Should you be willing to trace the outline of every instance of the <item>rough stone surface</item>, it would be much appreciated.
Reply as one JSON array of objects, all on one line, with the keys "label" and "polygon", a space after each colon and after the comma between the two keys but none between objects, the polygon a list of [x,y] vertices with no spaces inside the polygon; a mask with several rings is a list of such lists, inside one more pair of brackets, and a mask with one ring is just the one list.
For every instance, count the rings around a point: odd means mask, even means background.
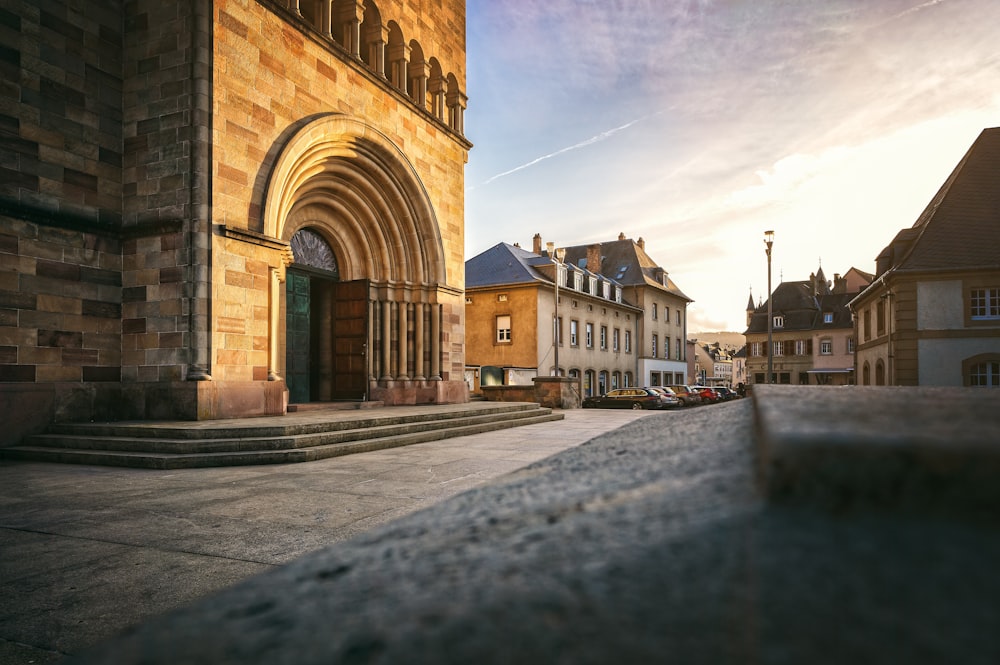
[{"label": "rough stone surface", "polygon": [[986,388],[847,387],[832,389],[815,388],[803,390],[800,386],[757,386],[756,421],[760,436],[760,478],[768,498],[796,503],[813,503],[837,511],[871,508],[901,510],[993,520],[1000,512],[1000,395]]},{"label": "rough stone surface", "polygon": [[[700,663],[996,663],[1000,657],[999,577],[993,571],[1000,552],[1000,531],[993,523],[919,512],[860,510],[838,514],[788,502],[768,503],[758,491],[751,402],[744,402],[652,415],[423,511],[315,553],[131,631],[88,655],[87,663],[470,663],[596,663],[667,662]],[[794,396],[760,391],[761,410],[788,409],[789,420],[801,423]],[[829,419],[851,418],[855,409],[873,409],[871,399],[831,401]],[[906,399],[909,394],[882,392],[889,400]]]}]

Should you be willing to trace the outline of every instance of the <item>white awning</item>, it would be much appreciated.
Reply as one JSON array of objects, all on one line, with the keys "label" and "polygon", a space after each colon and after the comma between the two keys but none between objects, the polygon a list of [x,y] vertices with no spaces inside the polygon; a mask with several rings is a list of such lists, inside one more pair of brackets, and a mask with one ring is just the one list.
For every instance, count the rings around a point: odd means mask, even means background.
[{"label": "white awning", "polygon": [[853,373],[854,369],[853,367],[851,368],[845,368],[841,369],[837,368],[815,369],[807,370],[806,374],[834,374]]}]

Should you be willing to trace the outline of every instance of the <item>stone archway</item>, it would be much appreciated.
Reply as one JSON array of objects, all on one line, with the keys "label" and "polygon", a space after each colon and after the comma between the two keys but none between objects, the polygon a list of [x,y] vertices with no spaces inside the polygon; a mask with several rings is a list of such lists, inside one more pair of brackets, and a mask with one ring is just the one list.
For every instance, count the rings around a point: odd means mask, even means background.
[{"label": "stone archway", "polygon": [[[441,235],[427,192],[406,156],[384,135],[358,119],[333,113],[313,120],[295,133],[281,151],[270,176],[265,197],[263,222],[265,235],[291,242],[304,231],[317,234],[329,245],[336,262],[336,281],[310,275],[310,284],[320,287],[333,309],[342,309],[317,331],[336,352],[338,336],[332,336],[333,325],[348,316],[361,319],[363,324],[348,326],[363,338],[350,357],[352,363],[362,356],[364,365],[358,370],[366,383],[363,397],[399,404],[435,400],[440,391],[429,383],[441,380],[441,309],[437,293],[445,281],[446,266]],[[286,282],[305,270],[293,248],[277,278]],[[271,335],[288,349],[288,316],[273,319]],[[328,383],[336,388],[344,384],[344,374],[335,368]],[[338,398],[322,388],[311,391],[310,399]],[[286,312],[290,290],[277,291]],[[288,353],[277,353],[287,364],[278,370],[288,375]],[[354,284],[350,297],[343,297],[345,284]]]}]

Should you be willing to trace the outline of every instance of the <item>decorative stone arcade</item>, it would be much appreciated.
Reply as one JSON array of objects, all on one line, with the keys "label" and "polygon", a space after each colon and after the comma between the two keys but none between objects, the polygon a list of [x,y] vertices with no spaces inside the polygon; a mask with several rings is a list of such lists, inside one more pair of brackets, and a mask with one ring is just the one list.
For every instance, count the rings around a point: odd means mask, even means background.
[{"label": "decorative stone arcade", "polygon": [[281,304],[273,309],[270,328],[272,376],[285,378],[292,402],[343,400],[377,400],[392,404],[464,401],[462,391],[453,390],[443,381],[442,300],[460,299],[461,291],[445,285],[445,260],[437,222],[423,186],[401,152],[383,135],[358,119],[330,114],[312,121],[290,139],[275,163],[267,190],[264,208],[264,234],[289,243],[272,272],[272,301]]}]

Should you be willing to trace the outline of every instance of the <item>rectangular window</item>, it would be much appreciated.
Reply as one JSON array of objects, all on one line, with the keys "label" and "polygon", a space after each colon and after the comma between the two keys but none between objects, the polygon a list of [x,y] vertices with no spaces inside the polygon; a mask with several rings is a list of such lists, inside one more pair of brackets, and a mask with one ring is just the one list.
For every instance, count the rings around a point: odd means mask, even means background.
[{"label": "rectangular window", "polygon": [[824,322],[825,324],[829,324],[833,323],[833,313],[831,312],[825,312],[824,315]]},{"label": "rectangular window", "polygon": [[578,346],[578,320],[570,320],[570,346]]},{"label": "rectangular window", "polygon": [[677,309],[679,310],[676,310],[676,326],[680,326],[682,322],[681,310]]},{"label": "rectangular window", "polygon": [[772,356],[784,356],[784,341],[773,341]]},{"label": "rectangular window", "polygon": [[658,316],[658,310],[657,303],[653,303],[651,312],[652,314],[652,320],[657,320]]},{"label": "rectangular window", "polygon": [[617,353],[620,348],[620,331],[618,328],[614,328],[612,334],[612,347],[613,351]]},{"label": "rectangular window", "polygon": [[806,340],[795,340],[795,356],[801,356],[806,355]]},{"label": "rectangular window", "polygon": [[675,360],[684,360],[681,349],[682,339],[678,337],[675,341]]},{"label": "rectangular window", "polygon": [[507,343],[511,341],[511,317],[507,315],[496,316],[496,328],[497,334],[496,339],[498,343]]},{"label": "rectangular window", "polygon": [[847,352],[852,355],[855,351],[855,341],[854,337],[847,337]]},{"label": "rectangular window", "polygon": [[881,300],[876,303],[876,334],[879,335],[883,334],[885,329],[885,314],[884,301]]},{"label": "rectangular window", "polygon": [[750,342],[750,356],[758,357],[762,355],[762,342]]},{"label": "rectangular window", "polygon": [[650,372],[650,386],[656,387],[660,386],[661,376],[661,372]]},{"label": "rectangular window", "polygon": [[657,354],[657,342],[658,340],[657,335],[653,334],[651,341],[651,357],[655,358]]},{"label": "rectangular window", "polygon": [[995,387],[1000,386],[1000,362],[985,362],[972,365],[969,369],[969,385],[974,386],[980,386]]},{"label": "rectangular window", "polygon": [[831,355],[833,352],[833,348],[832,341],[828,339],[823,339],[820,343],[820,355]]},{"label": "rectangular window", "polygon": [[863,313],[863,340],[871,340],[871,315],[870,308],[866,308]]},{"label": "rectangular window", "polygon": [[607,331],[608,333],[607,327],[602,325],[600,328],[600,346],[601,350],[607,350]]},{"label": "rectangular window", "polygon": [[631,330],[626,330],[624,334],[624,351],[627,353],[631,353]]},{"label": "rectangular window", "polygon": [[665,337],[664,344],[664,359],[670,359],[670,355],[671,339],[670,337]]},{"label": "rectangular window", "polygon": [[586,348],[593,348],[594,341],[593,336],[593,323],[586,323],[585,327],[586,343]]},{"label": "rectangular window", "polygon": [[1000,318],[1000,288],[977,288],[971,290],[971,309],[970,313],[972,319],[980,320]]},{"label": "rectangular window", "polygon": [[773,328],[783,328],[784,320],[783,316],[778,315],[773,317]]}]

